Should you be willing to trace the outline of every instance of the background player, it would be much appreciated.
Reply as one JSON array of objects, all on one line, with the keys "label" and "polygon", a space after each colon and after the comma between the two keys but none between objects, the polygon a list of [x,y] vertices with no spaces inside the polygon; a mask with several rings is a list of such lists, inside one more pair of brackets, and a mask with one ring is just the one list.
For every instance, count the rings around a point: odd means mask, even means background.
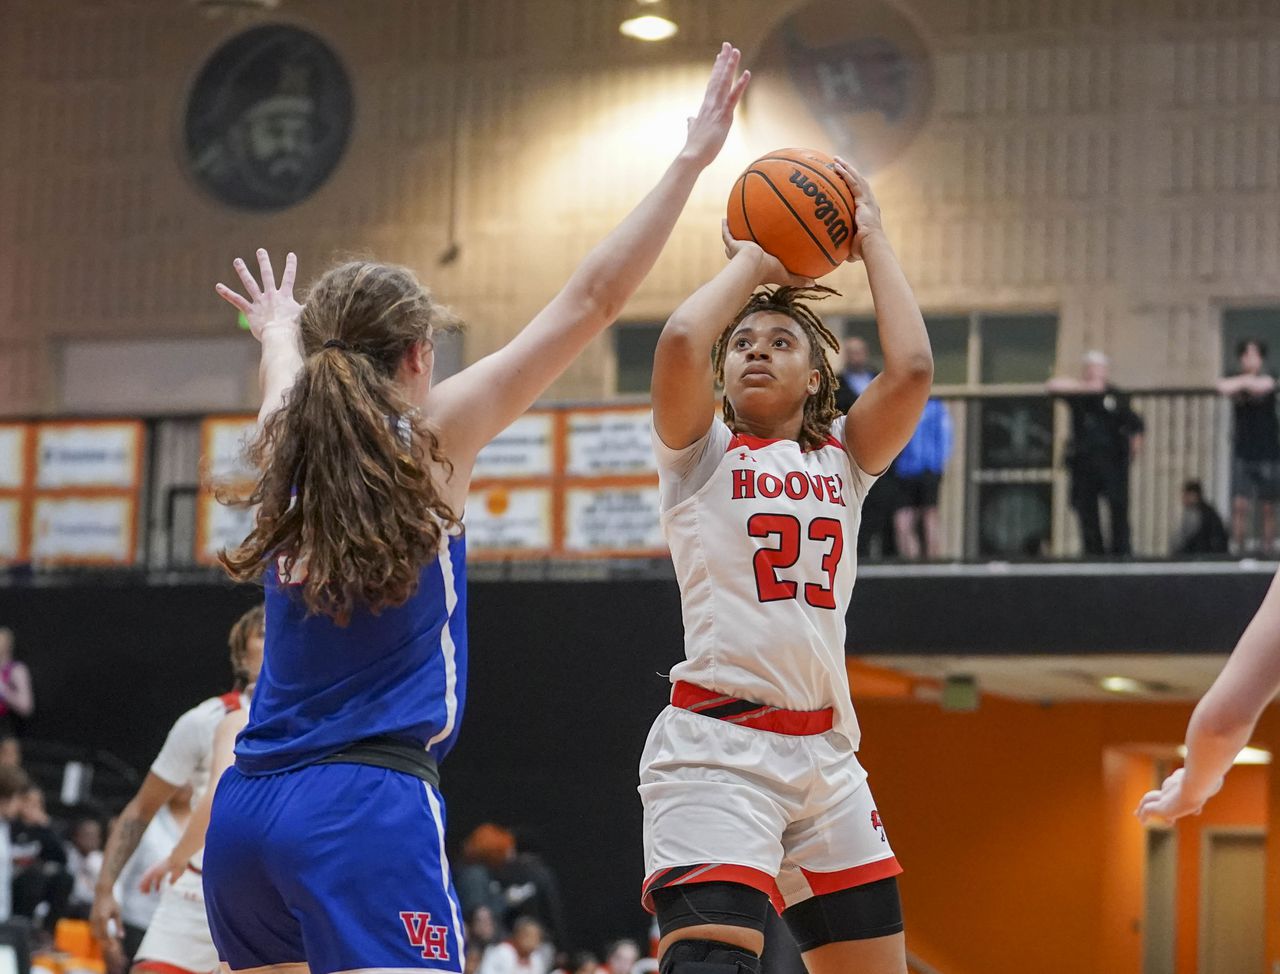
[{"label": "background player", "polygon": [[253,533],[223,561],[238,581],[266,577],[268,650],[247,726],[236,744],[236,763],[219,782],[208,833],[205,882],[211,928],[222,960],[233,970],[307,965],[316,974],[374,968],[423,968],[459,972],[464,960],[460,912],[449,875],[436,764],[453,745],[465,699],[466,658],[464,542],[460,520],[476,455],[485,444],[526,410],[616,316],[658,257],[699,175],[721,149],[748,76],[738,76],[739,53],[726,43],[720,51],[698,116],[689,120],[685,145],[653,191],[580,265],[560,292],[508,345],[433,388],[432,330],[453,320],[406,270],[369,262],[346,264],[323,274],[301,308],[292,295],[297,260],[290,254],[278,288],[266,251],[258,251],[262,285],[237,261],[247,298],[219,285],[219,293],[244,313],[262,348],[262,432],[249,452],[262,473],[250,500],[260,504]]},{"label": "background player", "polygon": [[[263,657],[264,611],[260,604],[242,615],[232,629],[228,639],[235,687],[228,693],[205,700],[178,718],[137,794],[122,811],[108,839],[91,914],[94,935],[103,943],[123,937],[124,923],[114,887],[158,811],[183,787],[189,785],[198,799],[210,782],[210,757],[214,734],[224,716],[247,705],[242,691],[257,678]],[[166,887],[136,954],[133,970],[172,974],[177,970],[203,974],[217,967],[218,958],[209,935],[200,876],[192,870],[172,887]]]},{"label": "background player", "polygon": [[[839,345],[804,301],[831,293],[792,276],[758,246],[725,236],[729,265],[682,304],[665,326],[657,346],[652,391],[663,525],[680,582],[687,658],[672,670],[673,698],[650,732],[640,767],[645,814],[646,904],[658,914],[662,971],[683,974],[757,971],[770,902],[784,914],[812,974],[898,974],[907,970],[896,874],[900,872],[855,753],[859,737],[845,670],[845,616],[854,580],[859,509],[867,491],[911,436],[930,392],[933,357],[921,313],[882,228],[880,212],[866,180],[838,159],[835,167],[856,198],[854,258],[866,263],[885,365],[844,417],[835,410],[835,379],[826,353]],[[723,422],[714,415],[716,379],[724,383]]]},{"label": "background player", "polygon": [[1160,818],[1171,822],[1187,815],[1199,814],[1206,802],[1222,788],[1226,776],[1240,750],[1246,746],[1264,709],[1280,692],[1280,573],[1273,580],[1263,602],[1237,643],[1222,672],[1195,708],[1187,730],[1185,766],[1171,774],[1160,788],[1145,794],[1136,812],[1144,823]]}]

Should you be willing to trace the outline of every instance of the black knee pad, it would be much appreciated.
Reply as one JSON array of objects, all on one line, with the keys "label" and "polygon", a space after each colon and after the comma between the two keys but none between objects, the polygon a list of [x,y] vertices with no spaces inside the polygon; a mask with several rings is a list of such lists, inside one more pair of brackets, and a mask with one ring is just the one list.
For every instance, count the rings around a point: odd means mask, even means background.
[{"label": "black knee pad", "polygon": [[813,897],[786,910],[783,915],[801,951],[805,952],[830,943],[877,938],[902,932],[904,928],[897,878],[890,877],[869,884]]},{"label": "black knee pad", "polygon": [[760,974],[760,959],[758,955],[741,947],[712,940],[678,940],[667,949],[662,959],[658,974]]},{"label": "black knee pad", "polygon": [[763,933],[768,912],[771,907],[768,895],[761,891],[739,883],[725,882],[709,882],[680,886],[673,886],[656,889],[651,893],[661,936],[665,936],[677,930],[698,925],[715,924],[750,928]]}]

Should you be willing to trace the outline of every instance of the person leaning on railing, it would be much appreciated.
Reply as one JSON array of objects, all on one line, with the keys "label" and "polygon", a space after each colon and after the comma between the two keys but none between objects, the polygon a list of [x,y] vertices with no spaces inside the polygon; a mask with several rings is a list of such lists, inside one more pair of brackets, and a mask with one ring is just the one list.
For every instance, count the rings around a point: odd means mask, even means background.
[{"label": "person leaning on railing", "polygon": [[1218,391],[1233,401],[1232,542],[1238,552],[1245,551],[1253,513],[1252,507],[1255,503],[1262,514],[1262,552],[1272,552],[1276,533],[1275,505],[1280,496],[1280,422],[1277,418],[1277,382],[1275,376],[1266,372],[1267,343],[1255,338],[1245,338],[1236,348],[1240,371],[1236,375],[1220,380],[1217,385]]},{"label": "person leaning on railing", "polygon": [[[1064,398],[1070,408],[1072,432],[1066,462],[1071,474],[1070,498],[1079,518],[1082,543],[1086,555],[1129,555],[1131,551],[1128,505],[1130,463],[1140,450],[1144,422],[1130,407],[1129,396],[1109,382],[1109,358],[1099,351],[1090,351],[1083,356],[1081,377],[1054,377],[1045,385],[1049,394]],[[1105,496],[1110,514],[1110,544],[1104,547],[1099,502]]]}]

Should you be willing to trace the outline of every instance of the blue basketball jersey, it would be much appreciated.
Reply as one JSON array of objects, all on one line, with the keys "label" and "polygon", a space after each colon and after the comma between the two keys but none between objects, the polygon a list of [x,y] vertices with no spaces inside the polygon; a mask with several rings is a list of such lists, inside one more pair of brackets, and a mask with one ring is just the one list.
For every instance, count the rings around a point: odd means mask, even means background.
[{"label": "blue basketball jersey", "polygon": [[264,661],[251,706],[249,722],[236,744],[236,768],[245,775],[261,775],[293,770],[315,762],[359,740],[388,735],[426,748],[439,761],[454,744],[464,708],[467,667],[465,536],[450,536],[441,556],[422,568],[418,590],[405,604],[376,614],[358,607],[343,628],[324,615],[309,615],[297,587],[282,584],[273,569],[266,577],[266,616]]}]

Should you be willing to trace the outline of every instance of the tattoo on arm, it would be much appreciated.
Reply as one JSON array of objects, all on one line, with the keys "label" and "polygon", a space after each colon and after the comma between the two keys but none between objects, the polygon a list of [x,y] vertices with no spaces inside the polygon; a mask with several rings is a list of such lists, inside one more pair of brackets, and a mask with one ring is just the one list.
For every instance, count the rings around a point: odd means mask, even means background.
[{"label": "tattoo on arm", "polygon": [[117,880],[125,865],[139,845],[147,826],[135,813],[126,811],[120,818],[108,842],[100,874],[100,882],[107,879],[111,885]]}]

